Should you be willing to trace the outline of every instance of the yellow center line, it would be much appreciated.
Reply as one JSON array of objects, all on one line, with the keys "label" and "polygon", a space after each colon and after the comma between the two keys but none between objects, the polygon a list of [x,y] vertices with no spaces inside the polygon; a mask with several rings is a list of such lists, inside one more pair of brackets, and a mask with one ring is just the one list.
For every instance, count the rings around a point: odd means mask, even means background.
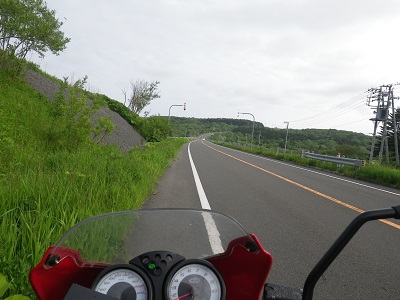
[{"label": "yellow center line", "polygon": [[[346,203],[335,198],[315,190],[311,188],[294,181],[275,173],[243,160],[222,151],[212,147],[206,144],[202,141],[203,144],[213,150],[231,158],[250,166],[262,171],[296,186],[322,197],[326,199],[348,208],[359,213],[362,213],[366,211]],[[388,225],[395,228],[400,230],[400,225],[383,219],[379,220],[379,221]]]}]

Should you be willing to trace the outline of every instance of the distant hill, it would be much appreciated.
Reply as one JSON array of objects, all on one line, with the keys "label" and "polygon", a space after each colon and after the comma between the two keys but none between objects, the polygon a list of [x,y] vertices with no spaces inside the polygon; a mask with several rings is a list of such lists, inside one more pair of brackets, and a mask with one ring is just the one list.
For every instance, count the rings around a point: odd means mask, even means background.
[{"label": "distant hill", "polygon": [[[349,131],[330,129],[289,129],[288,136],[287,147],[288,151],[313,151],[317,153],[335,155],[339,153],[348,157],[363,158],[367,157],[371,141],[371,137],[363,134]],[[250,120],[236,119],[214,118],[207,119],[201,118],[195,118],[171,117],[171,123],[174,136],[197,136],[204,133],[214,132],[219,133],[211,137],[218,141],[222,141],[228,143],[234,143],[243,145],[251,143],[251,136],[253,128],[253,122]],[[285,147],[286,135],[286,129],[270,128],[265,126],[259,122],[255,122],[253,141],[253,146],[268,148],[279,151]]]}]

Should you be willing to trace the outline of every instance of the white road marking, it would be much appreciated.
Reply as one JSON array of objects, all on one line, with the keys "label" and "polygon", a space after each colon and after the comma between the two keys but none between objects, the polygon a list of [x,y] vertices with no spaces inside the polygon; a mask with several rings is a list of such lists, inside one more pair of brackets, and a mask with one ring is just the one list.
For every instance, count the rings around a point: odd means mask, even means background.
[{"label": "white road marking", "polygon": [[[210,213],[202,213],[210,244],[213,254],[223,253],[224,251],[220,237],[220,234],[216,226],[214,219]],[[188,148],[188,154],[193,174],[198,193],[200,199],[201,205],[203,209],[211,210],[211,208],[204,190],[199,177],[198,173],[192,158],[190,150],[190,142]]]},{"label": "white road marking", "polygon": [[400,194],[394,192],[379,188],[374,187],[366,184],[360,183],[354,181],[323,173],[309,169],[294,165],[290,164],[277,160],[268,158],[238,150],[227,147],[225,147],[220,145],[212,144],[218,146],[234,151],[251,156],[252,156],[269,161],[279,164],[302,170],[305,171],[323,176],[341,181],[360,186],[374,190],[394,195],[399,196],[400,196]]},{"label": "white road marking", "polygon": [[205,224],[210,244],[213,254],[217,254],[222,253],[225,251],[222,245],[222,242],[220,238],[220,234],[218,230],[214,220],[212,214],[204,212],[202,214]]}]

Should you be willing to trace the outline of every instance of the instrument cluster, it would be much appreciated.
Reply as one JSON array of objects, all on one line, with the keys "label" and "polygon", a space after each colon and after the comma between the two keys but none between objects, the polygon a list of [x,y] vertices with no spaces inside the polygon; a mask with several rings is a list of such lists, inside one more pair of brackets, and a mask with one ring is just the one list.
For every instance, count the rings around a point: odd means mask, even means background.
[{"label": "instrument cluster", "polygon": [[176,300],[183,299],[214,300],[225,299],[226,288],[222,277],[216,268],[212,264],[205,260],[199,259],[186,259],[180,255],[166,251],[152,251],[139,256],[129,261],[129,264],[119,264],[110,266],[104,269],[98,276],[92,285],[92,289],[102,294],[110,296],[119,299],[131,299],[144,300],[163,299]]}]

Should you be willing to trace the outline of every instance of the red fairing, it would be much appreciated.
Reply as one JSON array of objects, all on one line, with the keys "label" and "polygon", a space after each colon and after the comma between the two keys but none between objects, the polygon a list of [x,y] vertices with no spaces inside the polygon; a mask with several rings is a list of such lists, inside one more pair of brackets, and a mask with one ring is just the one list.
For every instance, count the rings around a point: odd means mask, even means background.
[{"label": "red fairing", "polygon": [[39,299],[44,300],[50,300],[63,299],[68,290],[71,286],[74,283],[90,288],[92,283],[99,273],[108,265],[104,264],[85,263],[78,252],[74,250],[66,248],[58,248],[58,253],[66,254],[66,257],[61,260],[58,264],[52,267],[46,267],[46,261],[53,247],[50,247],[46,252],[41,262],[31,270],[29,278],[32,286]]},{"label": "red fairing", "polygon": [[[227,250],[222,254],[211,257],[206,259],[216,267],[222,276],[226,286],[226,300],[244,299],[249,300],[259,300],[272,265],[272,258],[270,254],[264,250],[256,236],[252,234],[251,236],[257,246],[257,250],[253,252],[247,250],[245,243],[250,242],[247,236],[233,240],[229,245]],[[30,271],[30,281],[39,299],[44,300],[52,300],[63,299],[69,289],[73,283],[90,288],[95,279],[102,270],[109,265],[100,263],[88,263],[83,261],[80,255],[77,251],[71,249],[58,247],[57,251],[63,259],[59,263],[52,267],[46,266],[46,261],[53,247],[50,247],[39,264]]]},{"label": "red fairing", "polygon": [[[227,250],[223,254],[207,259],[210,262],[216,267],[223,277],[226,287],[226,300],[240,300],[244,299],[249,300],[259,300],[263,292],[267,278],[272,266],[272,256],[265,250],[264,250],[257,237],[253,234],[251,234],[258,248],[258,250],[254,252],[249,252],[241,241],[244,238],[240,238],[232,241],[229,245]],[[247,242],[249,240],[245,238]]]}]

